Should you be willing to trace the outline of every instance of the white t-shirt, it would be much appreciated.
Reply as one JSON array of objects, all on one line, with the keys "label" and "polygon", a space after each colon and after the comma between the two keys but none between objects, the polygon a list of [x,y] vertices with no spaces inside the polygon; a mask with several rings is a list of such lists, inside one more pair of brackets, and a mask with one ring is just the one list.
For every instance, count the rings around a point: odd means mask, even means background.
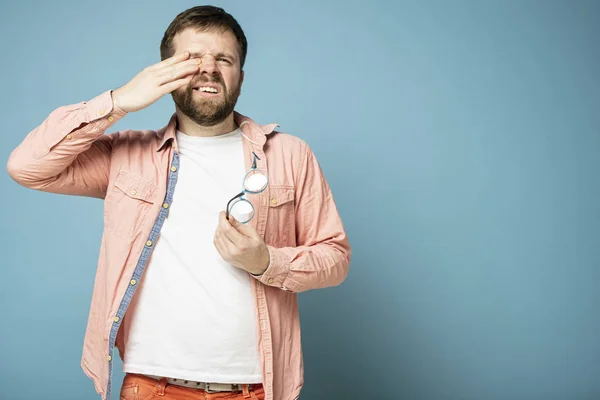
[{"label": "white t-shirt", "polygon": [[235,267],[223,260],[212,242],[217,225],[219,212],[225,210],[228,201],[242,190],[242,182],[245,172],[241,131],[237,131],[215,137],[193,137],[177,132],[180,161],[178,176],[172,203],[141,283],[130,305],[123,324],[125,345],[124,372],[136,373],[207,382],[226,383],[260,383],[262,376],[259,362],[255,305],[248,273]]}]

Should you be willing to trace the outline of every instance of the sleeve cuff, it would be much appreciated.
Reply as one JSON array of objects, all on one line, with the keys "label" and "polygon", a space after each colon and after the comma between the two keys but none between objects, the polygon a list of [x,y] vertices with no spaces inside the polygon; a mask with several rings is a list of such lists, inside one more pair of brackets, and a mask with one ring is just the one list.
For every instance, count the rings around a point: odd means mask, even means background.
[{"label": "sleeve cuff", "polygon": [[[101,135],[111,126],[128,113],[115,107],[112,99],[111,90],[109,90],[87,102],[82,102],[74,105],[62,107],[56,110],[49,118],[55,118],[59,120],[55,123],[57,128],[50,131],[44,136],[43,141],[45,146],[36,154],[36,158],[40,158],[48,154],[52,148],[64,140],[68,140],[73,143],[80,138],[84,138],[84,140],[93,139]],[[87,125],[78,130],[78,128],[83,124]]]},{"label": "sleeve cuff", "polygon": [[86,122],[92,122],[102,118],[107,118],[110,125],[127,114],[126,112],[115,106],[112,97],[112,89],[105,92],[86,103],[85,114]]},{"label": "sleeve cuff", "polygon": [[290,266],[287,257],[282,249],[278,249],[271,246],[267,246],[270,257],[270,262],[268,267],[262,275],[258,275],[250,274],[256,279],[266,285],[280,288],[286,291],[293,291],[296,285],[288,280],[287,278]]}]

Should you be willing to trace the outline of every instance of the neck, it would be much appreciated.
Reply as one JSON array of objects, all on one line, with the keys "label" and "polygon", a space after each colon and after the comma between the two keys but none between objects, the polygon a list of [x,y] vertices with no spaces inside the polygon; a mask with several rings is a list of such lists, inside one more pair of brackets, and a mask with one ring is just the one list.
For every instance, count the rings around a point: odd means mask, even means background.
[{"label": "neck", "polygon": [[208,137],[216,136],[232,132],[238,127],[234,119],[234,114],[233,112],[223,121],[213,126],[203,126],[198,124],[185,115],[178,109],[176,111],[178,126],[178,130],[189,136]]}]

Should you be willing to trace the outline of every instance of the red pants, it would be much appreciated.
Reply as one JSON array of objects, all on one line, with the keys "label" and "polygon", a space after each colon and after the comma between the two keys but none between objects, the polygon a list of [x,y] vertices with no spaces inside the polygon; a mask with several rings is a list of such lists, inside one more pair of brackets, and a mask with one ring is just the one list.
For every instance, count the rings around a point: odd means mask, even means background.
[{"label": "red pants", "polygon": [[265,397],[264,390],[261,384],[253,384],[250,391],[248,385],[242,385],[244,390],[236,392],[229,392],[207,393],[201,389],[196,389],[167,384],[166,377],[158,381],[143,375],[133,374],[127,373],[124,379],[120,394],[120,400],[223,400],[264,400]]}]

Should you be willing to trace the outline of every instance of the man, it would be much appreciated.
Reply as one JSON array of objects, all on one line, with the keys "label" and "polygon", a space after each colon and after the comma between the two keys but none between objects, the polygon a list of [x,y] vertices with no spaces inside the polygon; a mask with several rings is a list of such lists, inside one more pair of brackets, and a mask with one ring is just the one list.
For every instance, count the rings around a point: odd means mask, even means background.
[{"label": "man", "polygon": [[[161,44],[161,62],[144,69],[124,86],[104,93],[89,101],[58,108],[15,149],[8,162],[8,172],[17,183],[32,189],[64,194],[104,198],[104,231],[81,363],[103,400],[111,397],[113,350],[117,346],[126,373],[120,395],[124,399],[202,399],[225,395],[232,399],[290,400],[298,398],[303,384],[303,367],[297,297],[298,292],[338,285],[346,278],[352,253],[328,185],[310,148],[301,139],[274,131],[276,125],[260,125],[234,111],[244,77],[247,40],[236,20],[219,7],[199,6],[179,14],[166,31]],[[147,107],[170,92],[177,109],[167,126],[157,131],[120,131],[105,135],[106,130],[125,115]]]}]

